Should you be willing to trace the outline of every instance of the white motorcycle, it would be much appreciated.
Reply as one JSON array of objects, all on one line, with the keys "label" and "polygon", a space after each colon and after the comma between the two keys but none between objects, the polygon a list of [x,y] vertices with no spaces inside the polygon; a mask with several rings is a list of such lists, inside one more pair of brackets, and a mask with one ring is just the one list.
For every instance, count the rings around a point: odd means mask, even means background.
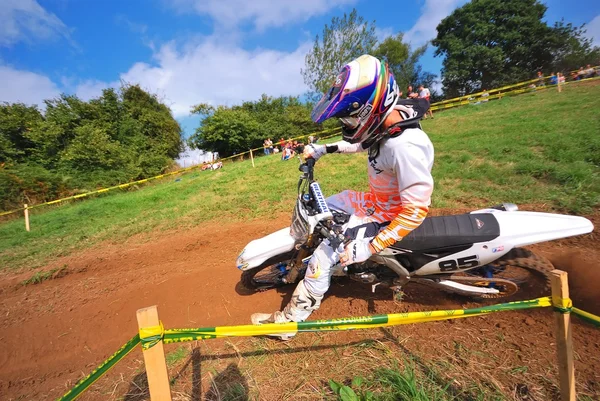
[{"label": "white motorcycle", "polygon": [[[589,233],[593,230],[593,224],[586,218],[566,215],[521,211],[513,204],[505,204],[460,215],[427,217],[421,225],[402,240],[378,253],[365,262],[344,267],[338,263],[333,269],[333,276],[344,276],[372,286],[373,293],[378,285],[387,286],[398,292],[407,284],[415,282],[446,291],[476,298],[506,298],[533,287],[544,291],[548,285],[548,272],[553,269],[550,262],[521,246]],[[302,174],[298,183],[298,196],[293,213],[291,226],[250,242],[238,257],[236,266],[242,271],[241,282],[246,289],[260,291],[296,283],[304,277],[308,260],[321,241],[328,240],[335,250],[345,243],[342,226],[350,218],[347,214],[329,209],[319,185],[313,178],[314,159],[309,159],[299,167]]]}]

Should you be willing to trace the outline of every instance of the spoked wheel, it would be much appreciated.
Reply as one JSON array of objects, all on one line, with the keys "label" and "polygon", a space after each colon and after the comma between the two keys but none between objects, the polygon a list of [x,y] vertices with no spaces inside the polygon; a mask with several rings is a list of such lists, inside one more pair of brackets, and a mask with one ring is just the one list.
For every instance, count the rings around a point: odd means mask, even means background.
[{"label": "spoked wheel", "polygon": [[550,287],[549,276],[549,272],[554,268],[549,261],[523,248],[515,248],[502,257],[491,264],[480,268],[463,273],[465,277],[478,283],[469,285],[479,285],[499,290],[500,294],[483,294],[480,298],[505,298],[517,294],[521,297],[527,296],[532,297],[540,297],[549,294]]},{"label": "spoked wheel", "polygon": [[270,289],[284,286],[291,283],[288,283],[283,280],[288,274],[287,262],[291,259],[292,255],[290,254],[285,254],[283,255],[279,255],[266,261],[262,264],[254,268],[244,271],[241,276],[241,284],[247,289],[253,291],[264,291]]}]

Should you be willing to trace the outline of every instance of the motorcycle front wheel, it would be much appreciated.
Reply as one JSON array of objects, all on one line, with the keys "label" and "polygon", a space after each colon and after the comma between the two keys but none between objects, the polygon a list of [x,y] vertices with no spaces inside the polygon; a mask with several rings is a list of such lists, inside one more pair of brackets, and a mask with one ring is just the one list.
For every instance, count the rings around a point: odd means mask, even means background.
[{"label": "motorcycle front wheel", "polygon": [[272,257],[260,265],[251,269],[242,272],[241,279],[241,283],[244,288],[251,291],[263,291],[284,286],[290,284],[283,280],[288,274],[287,264],[294,257],[294,252],[290,252]]}]

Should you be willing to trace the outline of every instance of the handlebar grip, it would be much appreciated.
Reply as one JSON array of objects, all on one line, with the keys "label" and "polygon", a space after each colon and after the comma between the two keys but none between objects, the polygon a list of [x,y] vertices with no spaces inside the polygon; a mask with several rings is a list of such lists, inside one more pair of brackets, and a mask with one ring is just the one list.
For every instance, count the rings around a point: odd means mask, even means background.
[{"label": "handlebar grip", "polygon": [[307,159],[306,160],[306,164],[308,168],[308,177],[310,182],[312,182],[314,178],[313,172],[316,161],[314,158],[309,158]]}]

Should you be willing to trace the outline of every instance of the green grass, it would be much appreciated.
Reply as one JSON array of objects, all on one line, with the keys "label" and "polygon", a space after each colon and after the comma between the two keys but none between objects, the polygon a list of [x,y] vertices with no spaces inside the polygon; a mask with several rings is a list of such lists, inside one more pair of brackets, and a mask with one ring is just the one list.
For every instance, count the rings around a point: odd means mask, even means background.
[{"label": "green grass", "polygon": [[67,270],[67,266],[63,265],[62,267],[55,268],[45,272],[39,271],[35,273],[29,278],[21,282],[21,285],[25,286],[28,285],[39,284],[47,280],[56,278],[61,277],[68,273]]},{"label": "green grass", "polygon": [[[423,126],[433,141],[436,151],[436,159],[433,173],[435,182],[433,208],[480,207],[506,201],[551,210],[575,213],[589,213],[600,205],[600,85],[573,85],[560,94],[552,90],[499,100],[475,106],[467,106],[437,113],[435,119],[424,121]],[[117,192],[61,206],[39,208],[31,211],[31,232],[25,232],[22,218],[0,223],[0,269],[36,268],[55,258],[108,241],[118,243],[136,234],[198,225],[210,220],[244,220],[290,212],[296,194],[295,187],[299,173],[297,160],[281,162],[278,155],[255,158],[256,168],[252,168],[249,161],[228,163],[223,170],[192,173],[128,191]],[[353,155],[330,155],[320,160],[316,172],[325,193],[330,194],[349,188],[367,190],[366,154]]]}]

